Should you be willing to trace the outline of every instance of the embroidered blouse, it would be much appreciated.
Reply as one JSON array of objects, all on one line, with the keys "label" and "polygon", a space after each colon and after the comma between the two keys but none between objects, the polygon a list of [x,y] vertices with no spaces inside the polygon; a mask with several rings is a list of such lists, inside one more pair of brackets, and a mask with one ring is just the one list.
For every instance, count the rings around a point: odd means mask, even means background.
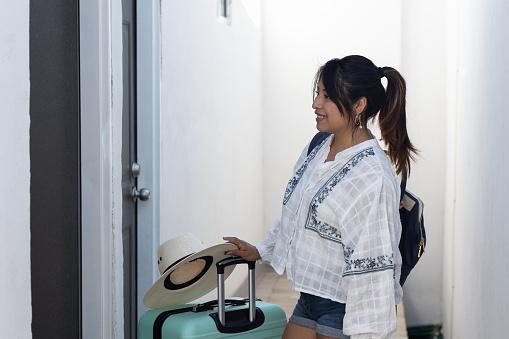
[{"label": "embroidered blouse", "polygon": [[325,162],[330,149],[331,136],[316,147],[308,156],[306,147],[298,160],[284,195],[281,218],[276,219],[273,229],[269,230],[266,238],[256,246],[263,262],[271,264],[277,273],[282,274],[285,270],[294,290],[311,294],[346,304],[346,312],[342,332],[356,339],[367,338],[391,338],[396,330],[395,305],[401,300],[402,290],[399,281],[401,269],[401,256],[398,248],[401,232],[399,213],[400,188],[398,178],[392,165],[375,138],[354,146],[337,154],[334,161]]}]

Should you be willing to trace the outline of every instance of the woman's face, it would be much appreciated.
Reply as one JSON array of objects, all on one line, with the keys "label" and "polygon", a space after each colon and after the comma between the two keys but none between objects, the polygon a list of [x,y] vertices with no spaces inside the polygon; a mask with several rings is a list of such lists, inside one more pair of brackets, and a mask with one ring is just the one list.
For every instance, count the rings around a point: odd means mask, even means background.
[{"label": "woman's face", "polygon": [[320,132],[327,132],[339,135],[351,129],[350,122],[347,114],[342,115],[336,104],[328,97],[326,89],[324,87],[321,79],[317,85],[317,89],[314,101],[312,107],[315,111],[316,116],[317,128]]}]

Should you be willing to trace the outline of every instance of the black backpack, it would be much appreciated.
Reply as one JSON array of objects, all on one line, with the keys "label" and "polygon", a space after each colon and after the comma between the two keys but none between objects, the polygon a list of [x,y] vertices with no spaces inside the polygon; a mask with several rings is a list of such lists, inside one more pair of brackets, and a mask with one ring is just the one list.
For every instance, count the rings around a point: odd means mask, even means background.
[{"label": "black backpack", "polygon": [[[424,225],[423,210],[424,204],[417,196],[406,190],[406,181],[407,177],[405,169],[403,175],[403,179],[400,186],[401,190],[401,198],[399,211],[402,227],[402,231],[399,245],[399,249],[402,257],[402,264],[400,281],[400,285],[403,286],[410,272],[417,263],[421,256],[425,252],[426,240],[426,235]],[[319,132],[313,138],[308,149],[308,155],[318,145],[328,137],[331,133],[325,133]]]}]

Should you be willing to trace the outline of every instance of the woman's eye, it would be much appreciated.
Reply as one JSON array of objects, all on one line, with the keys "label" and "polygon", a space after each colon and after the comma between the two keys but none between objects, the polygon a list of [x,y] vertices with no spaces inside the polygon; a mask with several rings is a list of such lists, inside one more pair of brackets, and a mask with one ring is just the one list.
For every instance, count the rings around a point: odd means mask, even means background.
[{"label": "woman's eye", "polygon": [[[325,99],[329,99],[329,97],[325,91],[322,91],[322,93]],[[315,92],[315,98],[316,98],[320,95],[320,91],[318,90],[316,91]]]}]

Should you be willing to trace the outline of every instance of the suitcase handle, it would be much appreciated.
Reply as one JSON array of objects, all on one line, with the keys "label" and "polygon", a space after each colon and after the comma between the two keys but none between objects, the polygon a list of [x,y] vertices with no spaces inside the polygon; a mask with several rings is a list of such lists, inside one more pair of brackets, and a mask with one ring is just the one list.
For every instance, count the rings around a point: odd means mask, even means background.
[{"label": "suitcase handle", "polygon": [[255,261],[248,261],[238,256],[234,256],[222,260],[216,263],[217,271],[218,299],[217,297],[218,307],[218,315],[219,321],[221,325],[225,326],[225,298],[224,275],[224,269],[229,266],[239,264],[247,264],[249,271],[248,285],[249,289],[249,320],[251,323],[255,321],[256,315],[256,306],[255,283]]},{"label": "suitcase handle", "polygon": [[250,270],[254,270],[255,268],[255,261],[248,261],[239,256],[233,256],[224,259],[216,263],[217,271],[218,274],[224,274],[224,269],[228,266],[239,264],[248,264],[248,266]]}]

